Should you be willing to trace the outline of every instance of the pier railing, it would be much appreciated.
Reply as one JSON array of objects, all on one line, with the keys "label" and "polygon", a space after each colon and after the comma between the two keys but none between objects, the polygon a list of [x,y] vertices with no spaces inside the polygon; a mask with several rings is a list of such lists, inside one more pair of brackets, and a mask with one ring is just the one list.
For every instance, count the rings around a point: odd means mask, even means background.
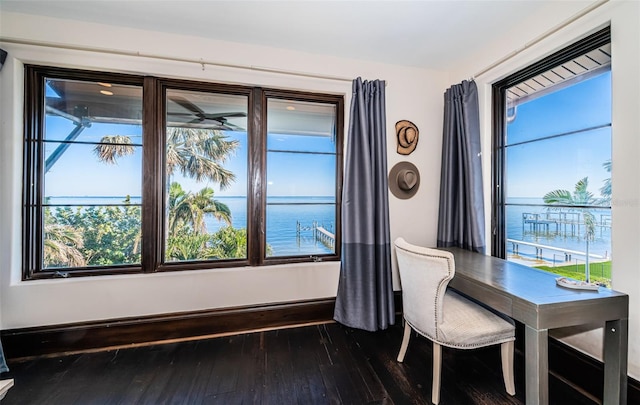
[{"label": "pier railing", "polygon": [[299,239],[302,231],[312,231],[315,241],[319,241],[332,250],[335,246],[335,234],[325,228],[323,224],[319,225],[317,221],[313,221],[311,226],[306,226],[302,225],[299,221],[296,221],[296,234]]},{"label": "pier railing", "polygon": [[[519,254],[519,246],[522,245],[534,247],[536,252],[535,254],[537,259],[543,259],[543,250],[549,250],[563,253],[565,257],[565,262],[571,261],[573,255],[578,255],[583,257],[587,257],[587,253],[575,250],[552,246],[536,243],[523,241],[512,239],[507,239],[507,242],[512,244],[512,252],[515,254]],[[590,258],[599,259],[606,259],[609,257],[606,256],[588,253]]]},{"label": "pier railing", "polygon": [[[577,212],[568,212],[560,211],[558,212],[532,213],[528,212],[522,213],[522,222],[523,234],[527,225],[530,231],[537,232],[545,231],[547,234],[551,231],[550,227],[554,225],[554,230],[556,234],[562,234],[563,236],[580,234],[580,230],[584,223],[581,219],[581,213]],[[593,225],[601,231],[611,228],[611,214],[599,214],[599,220]]]}]

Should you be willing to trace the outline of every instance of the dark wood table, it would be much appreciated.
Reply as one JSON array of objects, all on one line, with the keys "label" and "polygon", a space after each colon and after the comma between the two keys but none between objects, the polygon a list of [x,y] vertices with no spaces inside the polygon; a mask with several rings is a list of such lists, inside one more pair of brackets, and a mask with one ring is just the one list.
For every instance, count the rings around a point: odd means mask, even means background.
[{"label": "dark wood table", "polygon": [[605,325],[604,348],[604,393],[603,404],[608,405],[627,405],[628,295],[601,287],[596,291],[567,289],[556,285],[556,275],[498,258],[455,248],[445,248],[455,255],[455,275],[449,286],[503,313],[525,325],[525,348],[526,404],[548,404],[548,329],[601,322]]}]

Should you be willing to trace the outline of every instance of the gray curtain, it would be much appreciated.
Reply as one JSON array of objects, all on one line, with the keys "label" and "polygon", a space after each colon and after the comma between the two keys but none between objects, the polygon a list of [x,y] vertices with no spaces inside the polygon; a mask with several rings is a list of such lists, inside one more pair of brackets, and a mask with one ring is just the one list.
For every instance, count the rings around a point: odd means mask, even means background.
[{"label": "gray curtain", "polygon": [[444,121],[440,197],[437,242],[437,247],[458,247],[473,251],[484,253],[485,247],[485,238],[484,205],[482,185],[480,132],[477,86],[474,81],[464,81],[460,84],[454,85],[444,93]]},{"label": "gray curtain", "polygon": [[0,373],[6,372],[10,370],[9,369],[6,363],[6,362],[3,351],[1,341],[0,342]]},{"label": "gray curtain", "polygon": [[391,253],[389,223],[386,139],[385,81],[363,81],[359,78],[353,81],[353,95],[351,105],[342,200],[342,258],[334,319],[347,326],[370,331],[385,329],[394,323],[395,312],[391,271]]}]

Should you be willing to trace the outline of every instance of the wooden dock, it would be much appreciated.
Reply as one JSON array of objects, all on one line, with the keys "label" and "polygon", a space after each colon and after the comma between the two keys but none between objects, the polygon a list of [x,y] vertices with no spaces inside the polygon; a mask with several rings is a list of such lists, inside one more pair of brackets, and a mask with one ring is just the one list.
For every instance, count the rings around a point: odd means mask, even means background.
[{"label": "wooden dock", "polygon": [[[585,225],[581,218],[582,214],[579,212],[570,212],[560,211],[558,212],[532,213],[522,213],[522,221],[523,235],[528,225],[530,232],[540,233],[543,232],[548,234],[552,231],[551,226],[553,226],[553,232],[566,236],[570,235],[575,236],[581,234],[581,228]],[[600,218],[595,225],[601,232],[605,229],[611,229],[611,215],[600,214]]]},{"label": "wooden dock", "polygon": [[321,242],[327,247],[331,249],[335,249],[335,234],[325,228],[323,224],[319,225],[317,221],[313,221],[311,226],[304,226],[297,220],[296,231],[297,237],[300,238],[301,232],[306,231],[311,231],[315,240]]}]

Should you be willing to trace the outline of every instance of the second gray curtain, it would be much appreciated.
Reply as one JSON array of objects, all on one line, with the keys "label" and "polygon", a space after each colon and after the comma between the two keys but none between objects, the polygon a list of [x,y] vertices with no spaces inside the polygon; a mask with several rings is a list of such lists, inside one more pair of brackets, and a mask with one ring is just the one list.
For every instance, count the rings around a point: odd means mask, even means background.
[{"label": "second gray curtain", "polygon": [[353,81],[353,96],[351,104],[342,203],[342,258],[334,319],[347,326],[370,331],[385,329],[394,323],[395,313],[391,269],[391,247],[390,242],[386,142],[385,82],[381,81],[363,81],[359,78]]},{"label": "second gray curtain", "polygon": [[478,96],[475,82],[464,81],[460,84],[454,85],[445,92],[444,119],[440,197],[437,242],[437,247],[457,247],[484,253],[485,247],[484,201],[483,196]]},{"label": "second gray curtain", "polygon": [[1,342],[0,343],[0,373],[6,372],[10,370],[9,369],[6,363],[6,361],[3,350]]}]

